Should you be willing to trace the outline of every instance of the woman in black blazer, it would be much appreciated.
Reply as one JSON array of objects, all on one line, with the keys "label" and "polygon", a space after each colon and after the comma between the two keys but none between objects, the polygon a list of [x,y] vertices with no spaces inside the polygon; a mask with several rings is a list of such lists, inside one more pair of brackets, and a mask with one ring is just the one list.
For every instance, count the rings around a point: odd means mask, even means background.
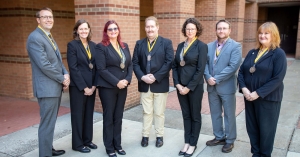
[{"label": "woman in black blazer", "polygon": [[71,81],[69,89],[70,99],[71,116],[72,130],[72,149],[79,152],[86,153],[90,152],[90,149],[97,149],[97,145],[92,143],[93,133],[93,116],[95,100],[96,77],[95,72],[95,48],[96,44],[91,41],[91,30],[90,26],[88,22],[84,20],[78,20],[75,25],[73,31],[73,38],[75,39],[68,43],[67,48],[67,58],[70,74],[70,79]]},{"label": "woman in black blazer", "polygon": [[252,157],[259,157],[261,156],[270,157],[272,152],[278,119],[280,111],[284,85],[282,84],[286,73],[287,65],[285,53],[279,46],[280,42],[280,38],[277,26],[272,22],[266,22],[260,26],[257,32],[257,37],[256,41],[257,45],[256,49],[250,50],[240,68],[238,76],[239,88],[240,92],[243,92],[245,104],[246,122],[247,132],[250,139]]},{"label": "woman in black blazer", "polygon": [[174,84],[177,89],[177,93],[181,108],[183,117],[184,127],[184,134],[185,144],[179,153],[179,155],[183,155],[186,157],[192,156],[196,148],[201,128],[201,114],[202,98],[204,90],[203,87],[204,80],[203,78],[207,57],[208,49],[207,45],[199,40],[198,39],[202,32],[202,26],[199,21],[194,18],[190,18],[185,21],[182,28],[182,32],[185,37],[187,37],[186,41],[183,42],[178,45],[175,57],[172,68],[173,72],[173,76]]},{"label": "woman in black blazer", "polygon": [[127,44],[121,41],[120,28],[115,21],[111,20],[106,23],[103,32],[103,38],[101,43],[97,44],[96,49],[96,58],[97,72],[99,73],[98,78],[97,84],[99,87],[99,96],[102,104],[103,110],[103,138],[106,149],[107,154],[111,157],[116,157],[115,150],[119,155],[124,155],[127,153],[122,149],[121,142],[121,138],[122,122],[124,107],[127,95],[127,88],[131,81],[132,75],[132,65],[130,52]]}]

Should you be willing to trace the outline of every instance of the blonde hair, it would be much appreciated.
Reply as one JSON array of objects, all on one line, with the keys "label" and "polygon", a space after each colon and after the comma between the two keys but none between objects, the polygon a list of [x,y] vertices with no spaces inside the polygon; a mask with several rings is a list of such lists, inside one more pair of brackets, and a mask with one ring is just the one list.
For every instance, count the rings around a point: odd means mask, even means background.
[{"label": "blonde hair", "polygon": [[150,16],[146,18],[145,21],[145,26],[148,20],[151,20],[155,21],[156,25],[156,26],[160,26],[159,25],[157,18],[153,16]]},{"label": "blonde hair", "polygon": [[256,48],[259,49],[262,45],[259,41],[259,35],[262,31],[266,31],[266,32],[270,33],[271,37],[270,49],[274,49],[278,47],[280,47],[280,37],[279,33],[278,28],[275,23],[271,22],[265,22],[265,23],[261,25],[258,29],[256,36]]}]

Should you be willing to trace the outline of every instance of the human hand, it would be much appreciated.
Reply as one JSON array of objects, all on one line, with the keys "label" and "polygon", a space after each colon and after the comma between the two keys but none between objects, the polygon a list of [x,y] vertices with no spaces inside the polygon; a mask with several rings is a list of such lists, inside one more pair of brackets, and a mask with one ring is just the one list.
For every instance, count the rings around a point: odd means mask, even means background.
[{"label": "human hand", "polygon": [[89,96],[93,94],[94,90],[91,88],[86,87],[85,89],[84,87],[84,91],[85,93],[83,94]]},{"label": "human hand", "polygon": [[182,91],[184,87],[180,84],[177,84],[176,87],[180,93]]},{"label": "human hand", "polygon": [[67,86],[69,86],[70,82],[70,78],[69,74],[64,74],[64,79],[63,83],[64,87]]},{"label": "human hand", "polygon": [[148,74],[149,78],[153,80],[153,83],[156,79],[153,74]]},{"label": "human hand", "polygon": [[254,92],[250,93],[250,101],[252,101],[256,100],[259,96],[255,90]]},{"label": "human hand", "polygon": [[216,84],[215,80],[216,81],[217,80],[213,77],[212,77],[208,79],[207,82],[208,84],[212,86]]},{"label": "human hand", "polygon": [[149,76],[150,75],[145,75],[141,78],[145,83],[150,84],[151,84],[156,80],[152,80]]},{"label": "human hand", "polygon": [[182,95],[186,95],[190,90],[189,88],[185,87],[181,90],[180,94]]},{"label": "human hand", "polygon": [[243,94],[246,99],[246,100],[251,101],[250,93],[252,93],[245,87],[243,88],[242,89]]},{"label": "human hand", "polygon": [[118,88],[121,89],[125,88],[127,85],[125,81],[124,80],[120,80],[117,85]]}]

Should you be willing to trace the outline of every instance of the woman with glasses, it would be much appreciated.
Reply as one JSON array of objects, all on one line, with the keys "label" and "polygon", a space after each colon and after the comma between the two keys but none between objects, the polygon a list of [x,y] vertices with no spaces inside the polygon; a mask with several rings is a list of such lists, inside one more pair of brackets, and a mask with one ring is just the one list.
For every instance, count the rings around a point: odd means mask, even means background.
[{"label": "woman with glasses", "polygon": [[69,89],[70,101],[71,116],[72,130],[72,149],[83,153],[87,153],[91,151],[90,149],[97,149],[97,145],[92,143],[93,133],[93,113],[94,111],[96,82],[95,79],[96,75],[95,64],[95,48],[96,44],[91,41],[91,30],[90,26],[88,22],[84,20],[78,20],[75,25],[73,29],[73,38],[75,39],[68,43],[67,48],[67,58],[70,74],[70,79],[71,81]]},{"label": "woman with glasses", "polygon": [[238,78],[239,86],[239,90],[244,96],[245,105],[246,123],[247,132],[250,139],[252,157],[258,157],[262,156],[267,157],[271,157],[276,131],[283,95],[283,91],[284,87],[283,80],[286,74],[287,64],[285,52],[279,47],[280,43],[280,38],[277,26],[272,22],[266,22],[259,27],[256,36],[256,48],[249,51],[242,64],[239,70]]},{"label": "woman with glasses", "polygon": [[202,26],[199,21],[194,18],[188,18],[184,23],[182,29],[183,35],[188,38],[183,42],[178,45],[175,57],[172,68],[173,72],[173,76],[174,84],[177,89],[177,94],[181,108],[183,117],[184,129],[184,137],[185,143],[182,149],[180,150],[179,155],[183,155],[186,157],[191,157],[196,149],[201,127],[201,111],[203,92],[204,92],[203,85],[204,81],[203,78],[206,62],[208,49],[207,45],[199,40],[198,39],[202,32]]},{"label": "woman with glasses", "polygon": [[97,71],[99,75],[97,83],[99,91],[99,96],[102,104],[103,110],[103,138],[106,151],[109,157],[117,157],[115,151],[122,156],[126,154],[121,145],[121,138],[122,122],[124,107],[126,99],[127,93],[127,88],[131,81],[132,75],[132,65],[130,53],[129,49],[127,44],[121,41],[120,28],[114,20],[110,20],[105,24],[103,32],[103,37],[101,43],[97,44],[96,49],[96,61]]}]

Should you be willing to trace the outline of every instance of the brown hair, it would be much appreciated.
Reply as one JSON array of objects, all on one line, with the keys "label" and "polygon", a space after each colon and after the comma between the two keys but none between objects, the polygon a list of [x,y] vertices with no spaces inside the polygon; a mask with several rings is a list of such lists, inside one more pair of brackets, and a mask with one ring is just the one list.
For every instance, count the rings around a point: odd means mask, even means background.
[{"label": "brown hair", "polygon": [[81,19],[77,21],[73,29],[73,39],[80,40],[79,36],[77,32],[78,28],[81,24],[86,23],[87,24],[89,29],[90,29],[87,39],[87,41],[90,41],[91,39],[92,33],[90,25],[86,20],[82,19]]},{"label": "brown hair", "polygon": [[157,18],[153,16],[150,16],[146,18],[145,21],[145,26],[148,20],[151,20],[155,21],[156,25],[156,26],[160,26],[159,25]]},{"label": "brown hair", "polygon": [[217,27],[219,23],[223,22],[228,24],[229,26],[229,30],[231,27],[231,26],[230,22],[224,19],[219,20],[216,24],[216,29],[217,31]]},{"label": "brown hair", "polygon": [[36,18],[40,18],[40,13],[42,10],[46,10],[52,13],[53,14],[52,10],[50,9],[51,8],[45,7],[36,12]]},{"label": "brown hair", "polygon": [[265,23],[261,25],[258,29],[256,36],[256,48],[259,49],[262,45],[259,41],[259,35],[262,31],[266,31],[266,32],[270,33],[271,37],[270,49],[274,49],[278,47],[280,47],[280,37],[279,33],[278,28],[275,23],[271,22],[265,22]]},{"label": "brown hair", "polygon": [[193,18],[188,18],[184,23],[182,27],[182,30],[181,31],[185,37],[187,37],[186,32],[186,28],[187,24],[191,23],[195,25],[196,26],[197,34],[196,32],[196,37],[198,37],[202,34],[203,28],[199,21],[197,19]]}]

